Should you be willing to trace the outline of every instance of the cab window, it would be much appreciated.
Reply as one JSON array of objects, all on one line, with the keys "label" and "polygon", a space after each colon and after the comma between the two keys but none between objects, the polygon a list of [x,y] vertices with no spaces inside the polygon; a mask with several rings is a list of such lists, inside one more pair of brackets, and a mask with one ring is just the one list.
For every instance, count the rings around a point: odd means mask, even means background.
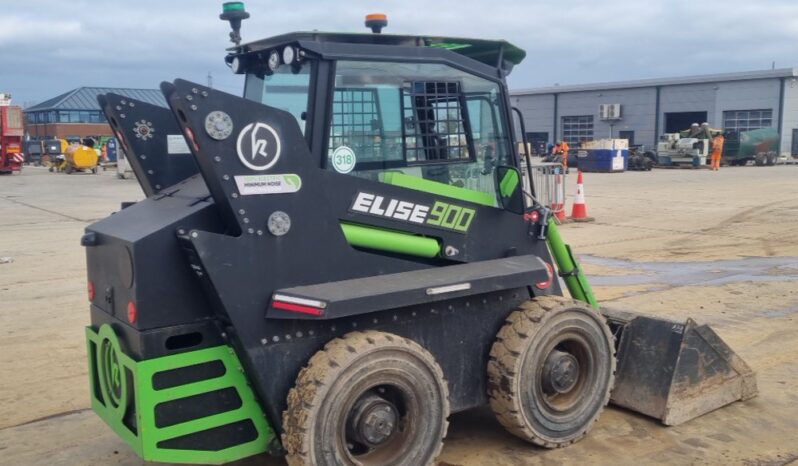
[{"label": "cab window", "polygon": [[[499,84],[444,65],[380,62],[341,61],[337,64],[328,142],[326,169],[388,183],[419,186],[411,177],[463,189],[464,199],[478,199],[484,204],[496,206],[495,166],[510,162],[510,148]],[[468,195],[467,190],[481,195]]]},{"label": "cab window", "polygon": [[246,77],[244,98],[286,111],[294,116],[303,134],[305,133],[308,104],[311,69],[311,64],[307,64],[299,68],[293,68],[286,65],[280,66],[272,75],[259,75],[255,73],[248,73]]}]

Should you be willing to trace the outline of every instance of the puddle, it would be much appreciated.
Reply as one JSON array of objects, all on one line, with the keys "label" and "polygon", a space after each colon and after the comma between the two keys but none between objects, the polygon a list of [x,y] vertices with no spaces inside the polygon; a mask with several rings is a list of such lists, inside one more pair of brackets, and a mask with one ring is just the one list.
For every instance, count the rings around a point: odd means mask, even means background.
[{"label": "puddle", "polygon": [[[598,286],[664,285],[673,286],[686,286],[695,285],[718,286],[732,283],[751,282],[755,283],[785,281],[798,281],[798,274],[792,274],[793,270],[798,270],[798,257],[752,257],[740,259],[715,261],[681,262],[637,262],[586,255],[582,255],[579,259],[581,263],[623,269],[631,273],[627,275],[612,276],[604,275],[592,275],[588,277],[591,284]],[[783,272],[773,276],[774,269]]]},{"label": "puddle", "polygon": [[763,313],[764,316],[771,317],[783,317],[798,313],[798,307],[790,307],[792,308],[773,310],[767,311]]}]

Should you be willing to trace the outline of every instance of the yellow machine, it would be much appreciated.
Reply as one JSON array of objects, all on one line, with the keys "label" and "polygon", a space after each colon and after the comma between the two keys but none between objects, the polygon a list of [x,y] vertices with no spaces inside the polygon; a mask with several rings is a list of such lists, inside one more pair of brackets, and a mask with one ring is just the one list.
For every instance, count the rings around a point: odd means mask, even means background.
[{"label": "yellow machine", "polygon": [[86,145],[75,143],[69,144],[64,140],[62,140],[63,157],[59,156],[58,159],[54,165],[55,171],[62,172],[69,174],[76,171],[85,171],[89,170],[93,173],[97,173],[99,157],[95,149]]}]

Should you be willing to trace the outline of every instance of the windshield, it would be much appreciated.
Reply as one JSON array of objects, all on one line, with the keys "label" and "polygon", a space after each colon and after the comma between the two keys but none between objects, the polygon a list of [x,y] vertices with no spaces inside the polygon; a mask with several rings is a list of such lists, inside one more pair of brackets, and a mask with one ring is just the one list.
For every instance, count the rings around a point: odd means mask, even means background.
[{"label": "windshield", "polygon": [[309,64],[298,70],[284,65],[279,67],[271,76],[259,76],[253,73],[247,73],[246,78],[244,97],[248,99],[286,111],[292,114],[296,120],[303,134],[305,134],[308,104],[309,89],[311,65]]}]

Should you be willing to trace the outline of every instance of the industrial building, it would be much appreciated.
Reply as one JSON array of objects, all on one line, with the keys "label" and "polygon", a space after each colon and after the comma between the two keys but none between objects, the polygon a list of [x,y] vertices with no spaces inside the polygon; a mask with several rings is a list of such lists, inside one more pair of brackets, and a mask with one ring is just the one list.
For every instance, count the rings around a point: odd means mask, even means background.
[{"label": "industrial building", "polygon": [[161,91],[156,89],[143,89],[80,87],[25,109],[26,121],[26,133],[29,140],[62,139],[71,139],[91,137],[98,138],[112,135],[110,127],[107,123],[97,101],[97,94],[114,93],[165,107],[166,103]]},{"label": "industrial building", "polygon": [[798,70],[787,68],[762,71],[744,72],[578,85],[568,85],[529,89],[521,89],[511,92],[511,103],[523,112],[528,139],[539,147],[563,139],[573,147],[583,141],[611,137],[628,139],[632,145],[641,145],[648,149],[654,149],[660,136],[689,128],[692,123],[708,122],[712,127],[740,131],[769,127],[777,128],[781,138],[780,153],[798,155]]}]

